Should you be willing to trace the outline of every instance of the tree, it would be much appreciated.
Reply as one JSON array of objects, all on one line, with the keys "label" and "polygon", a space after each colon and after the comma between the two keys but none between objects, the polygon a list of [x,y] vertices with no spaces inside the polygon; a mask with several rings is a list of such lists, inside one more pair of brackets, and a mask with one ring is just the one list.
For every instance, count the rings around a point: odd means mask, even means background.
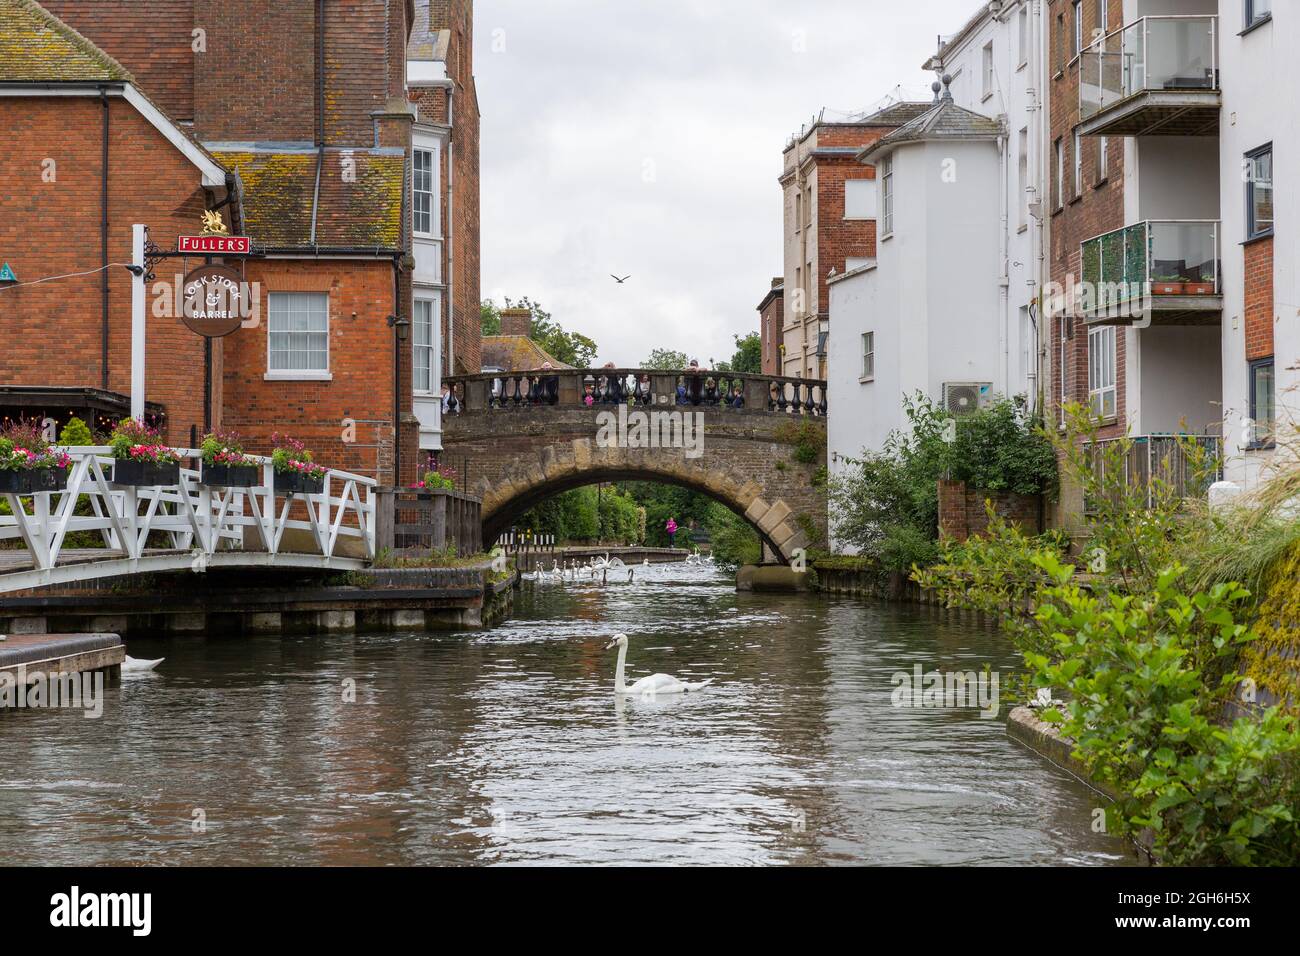
[{"label": "tree", "polygon": [[539,304],[526,296],[516,301],[508,297],[504,298],[504,306],[500,307],[491,299],[484,300],[481,305],[481,326],[483,335],[499,335],[501,329],[500,308],[516,308],[529,309],[531,316],[529,336],[549,354],[560,362],[580,368],[591,366],[598,351],[597,344],[590,338],[578,332],[568,332]]},{"label": "tree", "polygon": [[666,349],[655,348],[642,365],[642,368],[656,370],[684,370],[690,362],[685,352]]},{"label": "tree", "polygon": [[728,371],[742,374],[762,374],[762,350],[760,334],[756,332],[751,332],[745,336],[733,335],[737,350],[729,362],[718,363],[718,371]]}]

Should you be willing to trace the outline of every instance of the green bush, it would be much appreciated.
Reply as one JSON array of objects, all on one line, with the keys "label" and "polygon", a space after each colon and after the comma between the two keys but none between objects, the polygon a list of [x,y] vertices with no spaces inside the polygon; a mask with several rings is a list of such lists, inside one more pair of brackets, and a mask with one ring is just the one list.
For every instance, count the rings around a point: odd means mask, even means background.
[{"label": "green bush", "polygon": [[60,431],[58,443],[64,446],[93,446],[95,443],[93,435],[90,429],[83,420],[75,416],[70,418]]},{"label": "green bush", "polygon": [[712,554],[717,564],[726,569],[757,564],[761,562],[761,544],[758,534],[748,522],[725,506],[715,502],[710,507],[706,523],[711,539]]},{"label": "green bush", "polygon": [[960,417],[956,422],[956,437],[951,449],[951,477],[973,488],[1012,492],[1025,495],[1045,494],[1054,498],[1057,488],[1056,455],[1051,443],[1041,432],[1029,414],[1023,396],[1010,400],[999,400],[972,414]]}]

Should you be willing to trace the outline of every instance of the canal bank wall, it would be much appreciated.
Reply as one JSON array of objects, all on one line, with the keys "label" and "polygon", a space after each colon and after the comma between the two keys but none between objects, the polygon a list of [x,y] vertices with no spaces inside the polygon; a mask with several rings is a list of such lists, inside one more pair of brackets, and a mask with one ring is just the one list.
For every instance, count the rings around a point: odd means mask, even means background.
[{"label": "canal bank wall", "polygon": [[46,588],[6,597],[0,602],[0,634],[39,635],[58,633],[108,632],[128,637],[133,634],[299,634],[367,631],[470,630],[491,627],[512,613],[516,572],[494,573],[487,562],[459,567],[376,569],[340,574],[222,570],[196,574],[138,575],[128,579],[89,582],[73,587]]}]

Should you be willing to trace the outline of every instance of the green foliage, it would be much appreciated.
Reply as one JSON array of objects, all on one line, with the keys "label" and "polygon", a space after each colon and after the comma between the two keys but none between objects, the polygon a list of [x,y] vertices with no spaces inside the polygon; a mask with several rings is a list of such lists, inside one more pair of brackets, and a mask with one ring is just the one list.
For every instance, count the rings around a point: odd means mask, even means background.
[{"label": "green foliage", "polygon": [[744,374],[762,374],[762,360],[761,339],[758,332],[752,332],[745,336],[733,335],[736,347],[736,351],[729,362],[720,362],[717,366],[717,371],[727,371]]},{"label": "green foliage", "polygon": [[774,434],[778,441],[794,446],[791,457],[800,464],[813,464],[824,455],[826,444],[826,433],[824,425],[815,422],[806,418],[800,418],[782,422],[776,429]]},{"label": "green foliage", "polygon": [[1177,565],[1159,573],[1149,593],[1093,597],[1071,582],[1075,569],[1049,557],[1039,563],[1052,580],[1036,617],[1054,645],[1048,653],[1025,655],[1039,685],[1065,688],[1071,697],[1064,713],[1052,708],[1042,715],[1075,742],[1075,755],[1095,779],[1110,786],[1122,796],[1106,813],[1110,832],[1131,833],[1148,827],[1154,834],[1154,852],[1168,865],[1295,865],[1300,859],[1300,729],[1295,718],[1274,708],[1221,724],[1221,716],[1235,697],[1240,678],[1232,669],[1240,647],[1256,637],[1240,622],[1246,611],[1247,592],[1237,584],[1220,584],[1189,597],[1176,586],[1185,571]]},{"label": "green foliage", "polygon": [[732,569],[745,565],[755,565],[761,562],[761,544],[758,534],[748,522],[720,503],[711,501],[706,522],[711,540],[711,552],[717,564],[725,569]]},{"label": "green foliage", "polygon": [[[708,527],[713,499],[701,494],[679,486],[654,482],[621,482],[618,487],[644,508],[646,512],[644,542],[652,547],[667,547],[669,543],[665,528],[667,520],[671,517],[685,530],[693,525]],[[679,532],[678,539],[680,543],[683,531]]]},{"label": "green foliage", "polygon": [[640,528],[642,510],[631,497],[619,492],[615,487],[605,487],[599,497],[598,517],[600,541],[631,545],[641,543]]},{"label": "green foliage", "polygon": [[654,348],[648,357],[640,366],[645,369],[656,370],[681,371],[689,365],[689,357],[683,352],[659,348]]},{"label": "green foliage", "polygon": [[953,480],[963,481],[971,488],[1011,492],[1024,495],[1046,494],[1055,497],[1057,482],[1056,456],[1050,441],[1037,430],[1022,396],[1011,400],[1000,400],[977,412],[957,419],[956,439],[951,449],[951,472]]},{"label": "green foliage", "polygon": [[[502,308],[525,308],[531,312],[530,338],[556,359],[566,364],[579,368],[591,367],[599,349],[592,339],[578,332],[568,332],[539,304],[525,296],[516,301],[506,297]],[[500,335],[500,310],[492,299],[481,302],[481,327],[484,335]]]},{"label": "green foliage", "polygon": [[59,432],[59,444],[65,446],[93,446],[95,443],[93,435],[90,429],[84,421],[78,417],[72,416]]}]

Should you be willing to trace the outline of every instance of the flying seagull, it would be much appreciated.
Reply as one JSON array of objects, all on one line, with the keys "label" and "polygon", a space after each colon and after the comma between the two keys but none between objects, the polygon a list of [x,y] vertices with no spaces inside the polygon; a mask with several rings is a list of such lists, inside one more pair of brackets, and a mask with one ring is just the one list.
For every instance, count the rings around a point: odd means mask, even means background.
[{"label": "flying seagull", "polygon": [[618,284],[622,284],[626,282],[631,276],[629,275],[621,278],[615,275],[611,274],[611,278],[613,278]]}]

